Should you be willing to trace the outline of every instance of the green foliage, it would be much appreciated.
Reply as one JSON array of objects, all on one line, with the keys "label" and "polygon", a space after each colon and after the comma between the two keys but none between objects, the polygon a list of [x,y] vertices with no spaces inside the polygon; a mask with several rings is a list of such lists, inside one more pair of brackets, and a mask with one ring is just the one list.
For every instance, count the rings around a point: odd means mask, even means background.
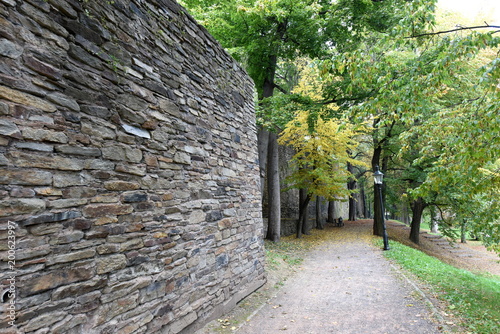
[{"label": "green foliage", "polygon": [[391,245],[391,250],[383,253],[388,257],[395,260],[407,270],[411,272],[424,281],[430,284],[437,296],[448,303],[450,312],[459,316],[463,321],[461,325],[465,327],[473,333],[500,333],[500,310],[497,305],[500,298],[500,280],[496,278],[491,278],[479,276],[467,271],[455,268],[421,252],[393,241]]}]

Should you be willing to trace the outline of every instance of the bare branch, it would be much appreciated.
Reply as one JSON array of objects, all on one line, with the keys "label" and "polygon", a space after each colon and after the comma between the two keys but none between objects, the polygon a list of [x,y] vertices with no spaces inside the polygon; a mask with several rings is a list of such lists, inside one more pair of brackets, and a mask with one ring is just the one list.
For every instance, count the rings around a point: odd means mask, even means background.
[{"label": "bare branch", "polygon": [[[414,38],[427,36],[431,36],[450,33],[458,31],[468,30],[483,29],[492,29],[492,28],[496,29],[500,29],[500,26],[490,25],[485,22],[485,25],[481,26],[465,27],[460,26],[454,29],[429,33],[425,33],[417,35],[410,36],[405,38]],[[498,30],[492,33],[496,33],[500,32],[500,30]]]}]

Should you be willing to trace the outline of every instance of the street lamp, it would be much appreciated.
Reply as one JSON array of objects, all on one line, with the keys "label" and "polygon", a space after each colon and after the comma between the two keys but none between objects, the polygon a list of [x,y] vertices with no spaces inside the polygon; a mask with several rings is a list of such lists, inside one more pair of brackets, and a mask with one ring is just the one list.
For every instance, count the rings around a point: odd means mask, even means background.
[{"label": "street lamp", "polygon": [[388,236],[387,234],[385,221],[384,216],[384,211],[385,211],[383,203],[382,194],[383,175],[384,175],[380,170],[378,165],[377,164],[376,169],[376,170],[373,175],[375,184],[378,192],[379,193],[380,207],[380,216],[383,228],[383,234],[384,250],[389,250]]}]

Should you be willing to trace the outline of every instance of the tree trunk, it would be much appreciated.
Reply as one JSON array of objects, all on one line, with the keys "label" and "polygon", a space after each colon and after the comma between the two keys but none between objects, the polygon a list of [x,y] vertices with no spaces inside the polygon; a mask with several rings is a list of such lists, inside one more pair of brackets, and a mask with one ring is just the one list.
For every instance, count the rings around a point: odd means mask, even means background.
[{"label": "tree trunk", "polygon": [[461,243],[467,243],[466,237],[467,227],[467,220],[465,219],[463,219],[461,226]]},{"label": "tree trunk", "polygon": [[277,138],[276,134],[271,132],[269,135],[268,162],[268,178],[267,182],[268,188],[268,225],[267,238],[277,243],[280,239],[281,219],[280,192],[279,163]]},{"label": "tree trunk", "polygon": [[[356,210],[357,212],[356,206],[357,204],[355,196],[352,192],[349,198],[349,209],[348,220],[351,221],[355,221],[356,219]],[[356,185],[357,183],[355,179],[349,179],[347,186],[348,189],[352,191],[356,189]],[[354,166],[348,162],[347,167],[348,171],[352,174],[354,174]]]},{"label": "tree trunk", "polygon": [[310,201],[311,197],[310,195],[307,195],[301,205],[299,209],[300,215],[299,213],[299,218],[297,224],[297,235],[296,233],[297,238],[301,238],[303,233],[302,228],[303,230],[304,215],[307,215],[307,208]]},{"label": "tree trunk", "polygon": [[321,220],[321,200],[320,196],[316,196],[316,228],[319,229],[323,229],[323,226]]},{"label": "tree trunk", "polygon": [[[304,208],[303,208],[303,204],[306,199],[308,195],[307,193],[307,189],[300,189],[299,192],[299,216],[302,216],[302,224],[301,222],[302,230],[302,234],[309,235],[310,233],[309,218],[309,214],[308,205]],[[300,210],[305,209],[305,213]]]},{"label": "tree trunk", "polygon": [[[279,241],[280,236],[281,218],[280,191],[279,166],[279,161],[277,137],[276,133],[269,132],[268,141],[267,164],[267,181],[268,203],[268,229],[267,238],[274,241]],[[263,83],[262,92],[263,90],[263,98],[265,98],[273,96],[275,86],[274,81],[277,64],[277,55],[270,55],[267,75]]]},{"label": "tree trunk", "polygon": [[360,188],[360,193],[359,200],[360,202],[359,207],[359,211],[363,218],[366,219],[370,216],[369,215],[367,206],[366,201],[366,196],[364,186],[363,184]]},{"label": "tree trunk", "polygon": [[412,216],[410,236],[410,240],[416,244],[419,244],[419,240],[421,220],[423,212],[426,206],[426,204],[423,199],[420,197],[418,199],[414,200],[411,206],[412,212]]},{"label": "tree trunk", "polygon": [[[375,191],[375,185],[374,187],[374,201],[373,205],[374,209],[374,215],[373,234],[379,236],[383,236],[383,225],[381,219],[381,214],[382,216],[380,204],[382,199],[381,199],[378,191]],[[375,171],[380,162],[381,152],[382,154],[382,149],[376,142],[374,146],[375,147],[374,152],[372,158],[372,170]]]},{"label": "tree trunk", "polygon": [[403,201],[402,210],[402,221],[405,225],[409,225],[410,224],[409,220],[408,211],[408,205],[407,201]]},{"label": "tree trunk", "polygon": [[329,201],[328,204],[328,219],[327,217],[328,223],[334,224],[335,214],[335,202],[333,201]]},{"label": "tree trunk", "polygon": [[431,232],[434,233],[438,233],[438,222],[437,215],[435,211],[437,211],[433,208],[435,207],[431,207]]},{"label": "tree trunk", "polygon": [[265,181],[267,162],[267,157],[269,141],[269,132],[260,126],[259,125],[258,134],[258,149],[259,163],[261,183],[261,189],[262,197],[264,197],[265,185]]}]

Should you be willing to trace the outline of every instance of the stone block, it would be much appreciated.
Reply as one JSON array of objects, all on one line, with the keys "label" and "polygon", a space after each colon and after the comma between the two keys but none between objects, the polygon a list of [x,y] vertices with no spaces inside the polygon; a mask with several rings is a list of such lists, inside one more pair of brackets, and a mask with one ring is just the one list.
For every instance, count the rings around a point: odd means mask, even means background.
[{"label": "stone block", "polygon": [[0,85],[0,97],[5,99],[19,104],[28,106],[42,110],[46,112],[54,112],[58,109],[54,105],[40,98],[5,87]]},{"label": "stone block", "polygon": [[128,214],[133,212],[133,208],[131,205],[111,204],[92,204],[87,206],[83,210],[83,214],[88,218],[95,218],[105,216],[117,215],[121,215]]},{"label": "stone block", "polygon": [[13,59],[16,59],[20,57],[23,53],[24,49],[20,46],[6,39],[2,38],[0,38],[0,55],[6,57]]},{"label": "stone block", "polygon": [[40,143],[28,142],[16,142],[15,144],[14,142],[14,147],[24,149],[43,152],[53,152],[54,150],[54,146],[52,145]]},{"label": "stone block", "polygon": [[86,185],[89,183],[89,179],[87,175],[83,173],[76,174],[72,173],[56,173],[53,177],[53,186],[57,188],[64,188],[74,186],[81,186]]},{"label": "stone block", "polygon": [[84,165],[84,169],[94,170],[98,170],[109,171],[114,169],[115,168],[115,164],[113,162],[101,160],[99,159],[90,159],[85,161]]},{"label": "stone block", "polygon": [[22,167],[31,167],[47,169],[52,169],[66,171],[80,171],[84,169],[85,165],[85,161],[83,160],[60,157],[61,156],[48,156],[42,155],[28,154],[21,152],[17,152],[15,151],[10,153],[11,158],[16,160],[17,166]]},{"label": "stone block", "polygon": [[88,65],[93,68],[97,69],[98,70],[103,70],[103,66],[101,61],[98,58],[91,55],[84,49],[74,44],[70,44],[70,48],[68,51],[68,55],[74,59]]},{"label": "stone block", "polygon": [[67,211],[55,213],[48,213],[36,216],[31,217],[25,220],[20,223],[21,226],[27,226],[36,224],[49,223],[58,222],[70,219],[81,217],[81,213],[78,211],[69,210],[71,211]]},{"label": "stone block", "polygon": [[96,124],[95,123],[82,120],[81,129],[82,133],[86,134],[93,138],[108,139],[115,139],[116,137],[116,133],[115,128],[102,125]]},{"label": "stone block", "polygon": [[120,163],[116,165],[115,171],[139,176],[145,176],[147,173],[147,169],[145,165],[132,165]]},{"label": "stone block", "polygon": [[112,112],[107,108],[102,106],[88,105],[82,105],[81,107],[81,111],[87,114],[98,117],[103,119],[107,119],[112,116]]},{"label": "stone block", "polygon": [[125,149],[125,153],[126,161],[134,163],[139,163],[141,162],[143,157],[142,152],[140,149],[134,149],[127,147]]},{"label": "stone block", "polygon": [[[16,253],[16,261],[21,261],[30,259],[39,258],[43,257],[51,253],[51,250],[49,246],[45,245],[43,246],[24,249],[20,247],[19,248]],[[46,262],[45,258],[42,262]]]},{"label": "stone block", "polygon": [[18,138],[16,139],[22,138],[21,132],[15,123],[11,121],[4,119],[0,119],[0,135],[9,136],[9,137]]},{"label": "stone block", "polygon": [[52,173],[46,171],[34,170],[16,170],[0,169],[0,184],[23,185],[31,185],[35,186],[46,185],[52,185]]},{"label": "stone block", "polygon": [[61,36],[65,38],[69,35],[68,31],[48,16],[46,15],[36,8],[24,2],[20,8],[22,12],[23,12],[31,18],[42,26],[48,29],[54,33]]},{"label": "stone block", "polygon": [[50,93],[46,95],[46,99],[58,105],[69,108],[71,110],[76,111],[80,111],[80,107],[78,103],[74,100],[63,94],[58,92],[54,92],[56,93]]},{"label": "stone block", "polygon": [[121,248],[120,244],[111,244],[108,242],[104,244],[97,247],[96,249],[98,253],[98,254],[102,255],[106,254],[117,253],[119,252]]},{"label": "stone block", "polygon": [[46,141],[60,143],[68,143],[68,137],[63,132],[59,132],[37,128],[24,128],[21,130],[24,138],[36,141]]},{"label": "stone block", "polygon": [[143,202],[148,200],[148,196],[146,193],[140,192],[127,192],[129,193],[125,193],[122,195],[122,199],[124,203],[128,203]]},{"label": "stone block", "polygon": [[59,287],[65,285],[82,281],[86,281],[92,278],[95,274],[93,267],[87,264],[80,264],[76,265],[74,263],[72,266],[67,268],[46,272],[37,273],[30,276],[26,276],[19,279],[20,286],[24,287],[19,292],[22,297],[29,296]]},{"label": "stone block", "polygon": [[98,258],[96,261],[97,270],[97,274],[104,274],[125,268],[127,264],[127,260],[125,255],[121,254],[115,254],[117,255],[105,256],[107,257]]},{"label": "stone block", "polygon": [[[84,236],[84,232],[83,232],[79,230],[75,230],[77,231],[72,231],[52,237],[49,243],[49,244],[54,245],[67,244],[76,242],[81,240]],[[94,253],[95,255],[95,250]]]},{"label": "stone block", "polygon": [[149,139],[151,138],[149,131],[139,128],[125,124],[122,124],[122,127],[124,131],[135,136],[136,136],[144,138]]},{"label": "stone block", "polygon": [[[62,74],[60,70],[56,68],[49,64],[43,62],[37,59],[30,55],[26,56],[26,54],[23,58],[27,67],[28,67],[40,74],[49,78],[53,80],[58,81],[62,79]],[[46,111],[49,111],[42,108],[39,108]]]},{"label": "stone block", "polygon": [[[65,318],[65,319],[54,325],[51,329],[51,334],[65,334],[69,333],[70,330],[73,329],[78,326],[87,322],[88,320],[87,316],[84,314],[80,314],[74,316],[70,315]],[[81,330],[77,330],[77,332],[81,332]]]},{"label": "stone block", "polygon": [[60,263],[74,262],[80,260],[89,258],[94,257],[96,253],[96,249],[86,249],[88,250],[84,250],[71,253],[67,253],[58,255],[54,255],[48,258],[46,264],[48,266]]},{"label": "stone block", "polygon": [[103,147],[102,150],[102,156],[105,160],[106,159],[121,161],[125,161],[126,157],[125,150],[123,147],[119,146],[112,146],[108,147]]},{"label": "stone block", "polygon": [[32,235],[39,236],[48,235],[57,233],[63,229],[63,225],[62,224],[52,223],[46,223],[44,224],[39,224],[35,226],[29,228],[29,230]]},{"label": "stone block", "polygon": [[55,146],[56,152],[73,155],[92,156],[96,157],[101,155],[101,152],[99,148],[89,147],[76,146],[64,145]]},{"label": "stone block", "polygon": [[135,249],[140,249],[144,247],[144,243],[142,239],[140,238],[134,238],[136,239],[129,240],[125,242],[120,244],[120,252],[123,252]]},{"label": "stone block", "polygon": [[0,165],[5,166],[9,165],[10,162],[9,161],[2,152],[1,154],[0,152]]},{"label": "stone block", "polygon": [[26,332],[36,331],[35,330],[43,328],[48,328],[53,324],[63,319],[67,314],[67,313],[63,311],[58,311],[60,312],[53,312],[46,314],[41,315],[30,320],[22,329]]},{"label": "stone block", "polygon": [[[108,282],[107,278],[99,277],[95,277],[90,280],[72,284],[65,285],[58,288],[52,293],[52,300],[59,300],[70,297],[74,298],[78,295],[78,303],[85,303],[90,300],[81,300],[84,298],[83,296],[97,290],[104,288]],[[94,297],[96,293],[99,295],[102,293],[96,292],[92,294]]]},{"label": "stone block", "polygon": [[29,199],[25,199],[19,198],[21,199],[0,200],[0,217],[4,217],[17,215],[28,214],[35,214],[45,210],[46,204],[44,200],[31,198]]},{"label": "stone block", "polygon": [[86,199],[74,198],[76,199],[60,199],[49,201],[47,207],[54,209],[58,209],[76,207],[81,206],[87,204],[88,200]]},{"label": "stone block", "polygon": [[65,1],[61,0],[50,0],[50,5],[51,5],[59,11],[70,18],[74,18],[73,19],[77,18],[78,14],[77,13],[70,4]]},{"label": "stone block", "polygon": [[101,308],[96,320],[96,324],[99,325],[103,324],[104,322],[117,316],[133,309],[137,306],[138,292],[128,296],[106,304]]},{"label": "stone block", "polygon": [[15,187],[11,189],[10,194],[11,197],[26,198],[31,198],[35,196],[35,193],[33,189],[17,187]]},{"label": "stone block", "polygon": [[67,189],[66,189],[61,193],[63,194],[65,198],[75,199],[80,198],[88,198],[92,197],[96,195],[97,191],[95,188],[87,187],[72,187]]}]

